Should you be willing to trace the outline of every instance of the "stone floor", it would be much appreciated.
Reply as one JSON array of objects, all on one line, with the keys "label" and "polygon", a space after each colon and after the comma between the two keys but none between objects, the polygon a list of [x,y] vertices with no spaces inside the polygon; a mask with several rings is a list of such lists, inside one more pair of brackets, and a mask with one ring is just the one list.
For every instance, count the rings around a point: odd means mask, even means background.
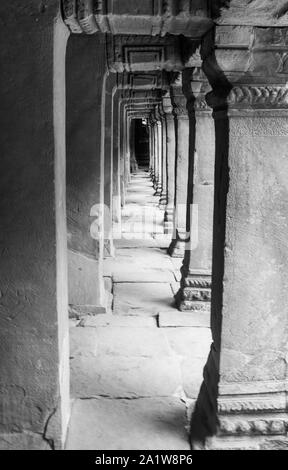
[{"label": "stone floor", "polygon": [[112,288],[112,307],[110,313],[84,317],[79,321],[71,321],[71,334],[70,338],[72,414],[68,434],[66,448],[86,450],[147,450],[189,450],[188,423],[202,380],[202,371],[208,355],[211,339],[208,316],[204,313],[182,313],[176,310],[173,303],[173,295],[179,287],[180,262],[166,255],[167,241],[163,235],[163,211],[158,208],[158,199],[153,194],[152,185],[147,173],[142,172],[132,176],[123,213],[122,239],[116,241],[116,257],[105,261],[106,285]]}]

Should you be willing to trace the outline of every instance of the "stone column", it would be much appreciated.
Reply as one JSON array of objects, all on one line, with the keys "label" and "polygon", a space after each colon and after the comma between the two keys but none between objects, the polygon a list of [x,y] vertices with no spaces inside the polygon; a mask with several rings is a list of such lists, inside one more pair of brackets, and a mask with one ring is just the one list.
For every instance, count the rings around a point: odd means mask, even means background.
[{"label": "stone column", "polygon": [[116,232],[121,231],[121,176],[120,151],[120,114],[121,104],[120,100],[121,90],[117,89],[113,96],[113,123],[112,146],[113,174],[113,195],[112,218],[112,222],[117,226]]},{"label": "stone column", "polygon": [[[288,292],[288,216],[288,191],[287,187],[288,161],[287,157],[288,135],[287,111],[288,107],[287,70],[283,61],[283,52],[287,39],[287,29],[271,28],[234,28],[225,26],[217,28],[217,49],[210,56],[211,43],[203,50],[205,72],[213,85],[213,93],[208,96],[208,102],[214,108],[216,142],[214,225],[212,287],[211,322],[213,338],[211,353],[204,372],[204,380],[191,428],[192,444],[200,437],[208,449],[287,449],[288,442],[287,438],[288,418],[287,412]],[[233,49],[234,61],[226,65]]]},{"label": "stone column", "polygon": [[112,228],[113,196],[113,175],[114,171],[113,164],[113,144],[112,140],[113,130],[113,120],[114,122],[113,113],[114,112],[113,105],[113,99],[116,88],[116,73],[110,73],[106,79],[105,100],[105,126],[104,149],[104,203],[105,207],[104,218],[104,257],[114,256],[114,252]]},{"label": "stone column", "polygon": [[183,258],[185,253],[185,247],[187,240],[187,221],[186,217],[187,209],[188,172],[189,162],[189,118],[186,103],[186,98],[183,93],[182,88],[178,86],[173,88],[173,102],[174,112],[176,116],[176,166],[175,189],[175,207],[174,230],[173,239],[167,252],[173,257]]},{"label": "stone column", "polygon": [[105,119],[106,77],[105,35],[90,36],[82,36],[72,35],[69,40],[67,52],[67,198],[68,243],[69,253],[69,294],[70,314],[79,316],[86,314],[106,312],[106,299],[103,278],[104,232],[104,179]]},{"label": "stone column", "polygon": [[176,137],[175,118],[173,112],[173,107],[171,101],[170,95],[168,92],[163,98],[163,108],[165,115],[167,134],[166,132],[167,138],[167,203],[165,211],[164,220],[164,230],[165,234],[172,234],[174,225],[175,203],[175,170],[176,148]]},{"label": "stone column", "polygon": [[126,191],[125,190],[125,154],[126,150],[125,143],[125,110],[126,100],[125,100],[122,95],[120,102],[119,128],[119,133],[120,143],[119,147],[120,157],[120,172],[121,194],[121,206],[123,207],[125,204]]},{"label": "stone column", "polygon": [[151,178],[153,178],[153,168],[154,164],[153,157],[153,135],[152,124],[149,117],[148,121],[149,137],[149,155],[150,159],[149,170]]},{"label": "stone column", "polygon": [[157,113],[157,124],[156,122],[157,130],[157,153],[156,151],[157,159],[157,163],[156,161],[157,169],[157,181],[155,189],[155,196],[161,196],[162,190],[162,152],[163,154],[162,147],[162,125],[160,115],[158,110]]},{"label": "stone column", "polygon": [[165,115],[163,108],[161,104],[160,111],[161,120],[162,136],[162,190],[160,196],[160,202],[159,200],[160,207],[165,208],[167,204],[167,131]]},{"label": "stone column", "polygon": [[0,235],[1,266],[0,273],[0,347],[1,351],[0,382],[0,449],[5,450],[42,450],[61,449],[64,441],[70,411],[69,394],[69,348],[68,325],[67,258],[65,156],[65,57],[68,32],[61,19],[58,2],[50,2],[44,14],[40,13],[38,4],[29,0],[23,4],[13,5],[7,0],[3,0],[0,7],[1,21],[1,42],[0,59],[2,66],[0,77],[1,106],[0,111],[1,132],[0,137],[1,158],[0,181],[1,192],[0,205],[1,230]]},{"label": "stone column", "polygon": [[191,135],[189,152],[190,156],[188,203],[189,228],[190,236],[185,253],[182,269],[181,287],[176,297],[177,306],[181,310],[198,310],[210,312],[211,290],[212,258],[213,218],[214,184],[215,146],[215,137],[214,122],[212,116],[212,111],[205,101],[205,91],[210,86],[204,81],[197,80],[197,68],[191,77],[187,77],[190,95],[186,94],[188,102],[190,98],[191,114],[190,131]]},{"label": "stone column", "polygon": [[159,172],[158,171],[158,150],[159,152],[158,145],[158,129],[156,117],[153,115],[152,119],[153,139],[153,178],[152,180],[154,189],[156,190],[158,183]]},{"label": "stone column", "polygon": [[129,117],[128,116],[127,106],[126,104],[124,111],[124,164],[124,177],[125,189],[127,188],[130,181],[131,158],[130,157],[130,141],[131,125],[131,121]]},{"label": "stone column", "polygon": [[130,129],[131,129],[129,141],[130,153],[130,169],[132,173],[135,173],[138,169],[138,165],[136,160],[135,151],[135,119],[131,119],[131,124]]}]

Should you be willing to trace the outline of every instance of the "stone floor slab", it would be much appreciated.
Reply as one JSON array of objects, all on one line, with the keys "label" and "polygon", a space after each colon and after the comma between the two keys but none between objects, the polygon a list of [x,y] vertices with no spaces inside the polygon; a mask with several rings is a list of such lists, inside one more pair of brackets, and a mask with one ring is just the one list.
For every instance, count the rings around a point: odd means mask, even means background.
[{"label": "stone floor slab", "polygon": [[97,331],[93,328],[83,328],[78,326],[76,327],[72,327],[69,332],[70,336],[70,359],[78,356],[96,356],[98,351],[98,340]]},{"label": "stone floor slab", "polygon": [[210,312],[200,312],[192,311],[188,313],[184,312],[180,312],[176,310],[172,311],[167,309],[166,311],[160,311],[158,317],[159,327],[163,328],[176,327],[205,327],[210,328]]},{"label": "stone floor slab", "polygon": [[174,299],[170,284],[162,283],[137,283],[133,284],[115,284],[114,289],[114,314],[126,314],[133,309],[134,314],[141,310],[147,311],[147,314],[157,314],[165,305],[167,309],[173,310]]},{"label": "stone floor slab", "polygon": [[121,283],[125,282],[130,283],[169,283],[173,282],[174,277],[172,272],[170,272],[164,269],[138,269],[134,267],[134,269],[129,266],[124,265],[123,268],[119,268],[113,271],[113,281],[116,283]]},{"label": "stone floor slab", "polygon": [[185,358],[181,363],[181,372],[182,376],[184,393],[188,398],[192,399],[196,399],[200,391],[201,385],[203,381],[203,372],[206,362],[206,360],[202,358]]},{"label": "stone floor slab", "polygon": [[189,450],[188,436],[185,430],[186,420],[186,412],[185,405],[178,399],[152,398],[154,399],[120,400],[99,399],[87,400],[76,400],[72,409],[72,414],[66,446],[66,450],[175,450]]},{"label": "stone floor slab", "polygon": [[81,326],[88,327],[95,327],[93,328],[112,326],[124,328],[130,327],[131,328],[148,328],[146,327],[155,328],[157,324],[156,318],[152,317],[139,316],[129,315],[121,316],[115,315],[99,314],[101,315],[89,316],[86,317],[81,320]]},{"label": "stone floor slab", "polygon": [[158,358],[171,356],[172,350],[169,344],[165,331],[158,328],[135,328],[127,327],[124,329],[120,327],[110,326],[110,328],[105,328],[101,327],[97,329],[98,351],[99,354],[106,354],[118,357],[118,356],[133,357],[131,356],[152,357]]},{"label": "stone floor slab", "polygon": [[172,396],[180,389],[182,381],[180,367],[178,361],[173,357],[152,358],[134,357],[115,357],[107,355],[95,358],[89,357],[78,356],[71,361],[71,395],[75,398],[88,398],[100,396],[119,398],[128,398],[147,397]]},{"label": "stone floor slab", "polygon": [[181,356],[187,356],[195,358],[204,358],[205,362],[209,354],[212,341],[211,332],[209,328],[169,328],[163,329],[171,347],[175,353]]}]

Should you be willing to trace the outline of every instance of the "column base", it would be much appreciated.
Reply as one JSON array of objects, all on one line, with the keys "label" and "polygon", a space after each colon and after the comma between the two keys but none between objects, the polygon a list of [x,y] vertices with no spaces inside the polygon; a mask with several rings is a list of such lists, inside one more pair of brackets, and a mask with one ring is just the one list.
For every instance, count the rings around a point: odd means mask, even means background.
[{"label": "column base", "polygon": [[219,416],[219,427],[217,435],[207,440],[204,448],[207,450],[288,450],[288,439],[287,435],[288,427],[288,418],[287,413],[265,413],[265,410],[260,410],[252,415],[243,413],[238,415],[224,416]]},{"label": "column base", "polygon": [[181,287],[175,297],[176,301],[177,308],[181,311],[201,311],[210,312],[211,294],[211,275],[199,274],[195,273],[195,274],[190,273],[187,275],[182,276]]},{"label": "column base", "polygon": [[191,420],[190,435],[192,450],[288,450],[288,414],[286,410],[287,393],[285,383],[276,381],[222,383],[218,384],[219,378],[219,354],[212,343],[208,360],[204,370],[204,379]]}]

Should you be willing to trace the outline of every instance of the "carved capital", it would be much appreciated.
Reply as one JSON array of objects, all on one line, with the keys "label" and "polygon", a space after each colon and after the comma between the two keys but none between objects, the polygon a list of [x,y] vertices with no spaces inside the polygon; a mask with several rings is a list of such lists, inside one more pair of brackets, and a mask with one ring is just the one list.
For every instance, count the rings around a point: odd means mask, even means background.
[{"label": "carved capital", "polygon": [[235,109],[288,109],[288,89],[286,86],[270,85],[246,85],[239,85],[235,86],[226,94],[218,90],[208,93],[206,100],[209,106],[215,110],[224,108]]},{"label": "carved capital", "polygon": [[244,108],[250,107],[259,109],[264,108],[288,108],[288,89],[285,84],[285,86],[276,86],[270,85],[266,86],[260,85],[242,85],[233,87],[228,96],[227,100],[229,107]]},{"label": "carved capital", "polygon": [[240,26],[234,27],[226,25],[216,26],[215,41],[210,34],[205,39],[202,47],[203,69],[208,78],[213,90],[207,97],[208,104],[215,110],[223,108],[278,109],[286,109],[288,101],[287,83],[288,77],[288,56],[287,52],[288,36],[288,28],[265,28],[246,26]]}]

